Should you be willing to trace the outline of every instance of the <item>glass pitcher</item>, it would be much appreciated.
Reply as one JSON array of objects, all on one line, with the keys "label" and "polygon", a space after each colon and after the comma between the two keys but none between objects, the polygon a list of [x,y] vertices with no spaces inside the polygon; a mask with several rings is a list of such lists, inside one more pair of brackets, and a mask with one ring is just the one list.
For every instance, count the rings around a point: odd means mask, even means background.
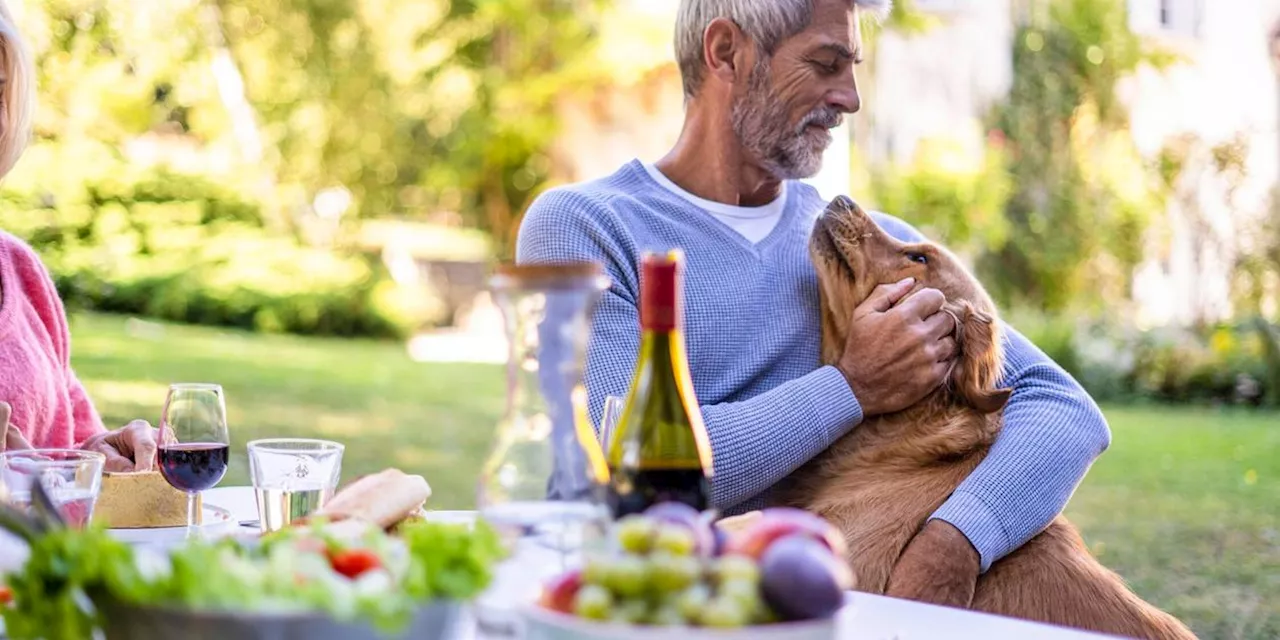
[{"label": "glass pitcher", "polygon": [[535,599],[544,581],[578,563],[586,546],[601,539],[609,518],[605,497],[608,473],[603,453],[587,415],[582,377],[593,309],[609,282],[596,263],[500,267],[490,282],[491,292],[504,317],[509,350],[506,406],[478,484],[477,501],[480,516],[500,533],[514,558],[498,567],[492,586],[476,601],[475,619],[485,633],[494,637],[516,634],[514,605]]},{"label": "glass pitcher", "polygon": [[506,408],[480,479],[477,499],[481,516],[511,540],[524,538],[566,553],[580,547],[584,530],[598,525],[604,515],[604,493],[608,472],[593,428],[587,418],[582,376],[593,308],[609,283],[600,266],[593,263],[501,266],[490,282],[493,297],[504,316],[509,349]]}]

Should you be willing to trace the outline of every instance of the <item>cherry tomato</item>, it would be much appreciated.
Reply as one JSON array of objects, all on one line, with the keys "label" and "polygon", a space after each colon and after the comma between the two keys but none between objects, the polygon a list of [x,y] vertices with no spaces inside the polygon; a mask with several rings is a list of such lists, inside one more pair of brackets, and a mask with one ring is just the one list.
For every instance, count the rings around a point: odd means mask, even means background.
[{"label": "cherry tomato", "polygon": [[353,579],[370,570],[382,567],[381,559],[372,551],[366,549],[335,550],[329,553],[329,561],[335,571],[349,578]]}]

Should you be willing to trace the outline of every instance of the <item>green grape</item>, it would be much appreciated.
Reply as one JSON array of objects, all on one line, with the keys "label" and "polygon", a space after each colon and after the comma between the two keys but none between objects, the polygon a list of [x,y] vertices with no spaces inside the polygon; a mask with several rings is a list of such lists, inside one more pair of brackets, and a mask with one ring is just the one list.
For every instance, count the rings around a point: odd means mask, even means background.
[{"label": "green grape", "polygon": [[729,628],[740,627],[748,624],[751,618],[750,612],[734,599],[728,598],[716,597],[706,604],[702,611],[699,619],[703,625],[710,627]]},{"label": "green grape", "polygon": [[626,597],[635,597],[643,593],[646,589],[649,570],[644,559],[634,555],[624,554],[616,559],[608,569],[606,586],[616,594]]},{"label": "green grape", "polygon": [[722,583],[734,581],[747,582],[753,584],[758,584],[760,580],[760,569],[756,562],[747,556],[735,555],[720,557],[715,562],[713,569],[717,582]]},{"label": "green grape", "polygon": [[586,558],[583,569],[582,578],[584,584],[590,584],[607,586],[611,562],[609,558],[601,555],[591,555]]},{"label": "green grape", "polygon": [[665,551],[680,556],[692,555],[696,542],[692,532],[686,526],[668,523],[659,526],[653,544],[655,549]]},{"label": "green grape", "polygon": [[717,592],[717,598],[728,599],[735,601],[747,611],[751,619],[755,619],[759,613],[767,608],[763,600],[758,584],[743,580],[731,580],[722,582]]},{"label": "green grape", "polygon": [[650,609],[648,603],[642,599],[628,600],[616,604],[610,617],[611,620],[629,624],[643,624],[647,623],[650,617]]},{"label": "green grape", "polygon": [[696,621],[700,616],[702,611],[711,598],[711,589],[704,584],[696,584],[677,595],[675,599],[676,606],[685,618]]},{"label": "green grape", "polygon": [[604,620],[608,619],[613,603],[613,597],[607,589],[597,585],[584,585],[575,596],[573,605],[575,614],[581,617],[594,620]]},{"label": "green grape", "polygon": [[694,558],[690,556],[677,556],[663,551],[659,551],[649,557],[649,582],[651,587],[660,593],[679,592],[692,584],[698,579],[701,568],[700,563]]},{"label": "green grape", "polygon": [[679,607],[673,604],[664,604],[656,609],[650,617],[651,624],[662,626],[676,626],[685,625],[689,622],[686,617],[681,611]]},{"label": "green grape", "polygon": [[630,515],[620,520],[616,526],[615,534],[622,549],[627,552],[639,554],[645,554],[650,550],[657,524],[651,519],[638,515]]},{"label": "green grape", "polygon": [[755,619],[755,624],[774,624],[783,621],[780,615],[765,603],[757,612]]}]

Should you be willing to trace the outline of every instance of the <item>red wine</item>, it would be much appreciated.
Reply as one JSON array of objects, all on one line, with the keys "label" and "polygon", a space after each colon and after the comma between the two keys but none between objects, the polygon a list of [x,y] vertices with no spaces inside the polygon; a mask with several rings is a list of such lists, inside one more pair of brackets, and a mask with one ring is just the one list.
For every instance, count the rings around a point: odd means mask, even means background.
[{"label": "red wine", "polygon": [[220,443],[187,443],[159,447],[159,455],[160,471],[170,485],[177,489],[188,492],[197,492],[212,488],[222,479],[227,469],[229,457],[229,445]]},{"label": "red wine", "polygon": [[701,468],[645,468],[633,470],[624,467],[616,470],[607,499],[608,506],[615,519],[642,512],[652,505],[664,502],[681,502],[701,511],[710,509],[709,497],[711,490],[710,482]]},{"label": "red wine", "polygon": [[664,255],[647,253],[642,259],[640,306],[641,342],[629,393],[607,456],[610,473],[607,500],[615,518],[644,510],[653,504],[670,501],[681,502],[701,511],[711,508],[712,452],[690,376],[682,329],[682,294],[680,272],[684,256],[677,250]]}]

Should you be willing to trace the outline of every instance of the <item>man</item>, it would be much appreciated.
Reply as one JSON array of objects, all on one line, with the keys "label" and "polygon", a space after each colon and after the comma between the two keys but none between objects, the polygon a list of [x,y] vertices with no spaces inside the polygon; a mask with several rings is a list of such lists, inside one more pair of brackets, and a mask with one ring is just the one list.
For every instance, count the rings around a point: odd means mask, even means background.
[{"label": "man", "polygon": [[[530,208],[520,230],[516,259],[522,262],[593,260],[603,263],[614,283],[597,307],[586,369],[591,414],[598,421],[605,396],[626,394],[638,346],[638,257],[644,249],[680,246],[687,252],[685,330],[694,386],[701,402],[715,460],[713,498],[718,508],[737,513],[763,505],[770,487],[870,416],[902,410],[940,384],[954,353],[952,318],[941,312],[942,294],[926,289],[904,298],[913,282],[881,287],[854,315],[849,341],[837,365],[819,367],[819,294],[807,249],[812,223],[827,203],[798,179],[816,174],[833,128],[861,106],[853,69],[862,57],[859,12],[885,9],[886,0],[682,0],[676,24],[676,52],[686,95],[686,122],[676,146],[653,166],[633,161],[605,179],[547,191]],[[969,605],[979,573],[1039,532],[1064,506],[1094,459],[1109,445],[1109,431],[1100,411],[1078,384],[1022,336],[1009,329],[1004,382],[1015,391],[1004,412],[1005,427],[988,457],[923,527],[898,560],[887,588],[890,595],[958,606]],[[879,224],[901,240],[919,241],[921,234],[899,220],[878,214]]]}]

